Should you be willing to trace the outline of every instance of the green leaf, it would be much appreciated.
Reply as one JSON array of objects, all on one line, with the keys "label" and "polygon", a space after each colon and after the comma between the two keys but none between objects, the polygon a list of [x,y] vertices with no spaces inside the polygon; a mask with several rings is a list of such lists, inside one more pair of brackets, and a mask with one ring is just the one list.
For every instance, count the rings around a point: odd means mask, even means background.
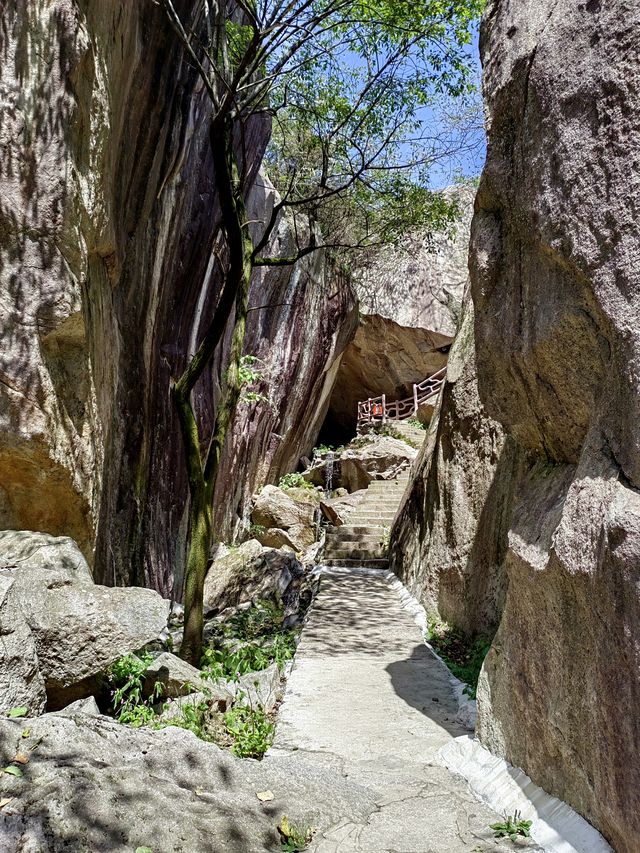
[{"label": "green leaf", "polygon": [[24,706],[18,706],[20,707],[15,707],[9,710],[8,715],[9,718],[17,718],[27,716],[29,711],[28,707]]},{"label": "green leaf", "polygon": [[135,853],[153,853],[152,849],[148,847],[144,846],[141,846],[136,848]]},{"label": "green leaf", "polygon": [[16,777],[21,777],[24,775],[22,770],[18,766],[10,765],[4,768],[3,767],[3,772]]}]

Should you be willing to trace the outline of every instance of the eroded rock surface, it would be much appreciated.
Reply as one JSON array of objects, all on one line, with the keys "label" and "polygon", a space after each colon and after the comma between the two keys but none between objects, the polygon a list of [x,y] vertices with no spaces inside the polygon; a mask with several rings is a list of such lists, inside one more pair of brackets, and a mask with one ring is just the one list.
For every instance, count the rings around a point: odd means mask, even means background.
[{"label": "eroded rock surface", "polygon": [[44,679],[39,667],[35,640],[20,610],[13,606],[11,591],[15,579],[8,573],[0,571],[0,631],[2,654],[0,658],[0,713],[6,713],[16,707],[27,707],[32,714],[42,713],[46,705],[46,693]]},{"label": "eroded rock surface", "polygon": [[529,457],[519,482],[505,563],[509,586],[501,624],[485,666],[478,701],[480,738],[488,747],[522,768],[541,786],[569,802],[599,828],[619,853],[636,851],[640,832],[638,743],[640,720],[633,710],[640,700],[640,597],[637,590],[640,559],[640,381],[640,269],[637,154],[640,149],[640,8],[636,2],[494,2],[485,13],[482,40],[485,94],[489,115],[489,149],[474,218],[471,265],[480,397],[489,415],[498,420]]},{"label": "eroded rock surface", "polygon": [[[215,256],[219,219],[208,139],[210,105],[160,6],[123,0],[61,0],[45,4],[2,4],[1,16],[0,100],[2,104],[0,200],[0,527],[34,529],[72,536],[93,568],[96,581],[112,584],[132,583],[179,595],[188,521],[186,476],[176,415],[170,400],[170,380],[180,374],[216,304],[222,284]],[[275,481],[315,444],[341,355],[357,323],[356,301],[346,278],[331,271],[320,254],[297,267],[262,271],[252,283],[246,352],[263,359],[265,404],[241,405],[222,464],[221,485],[216,497],[217,527],[226,536],[248,522],[249,500],[260,482]],[[266,122],[255,120],[243,135],[249,210],[258,230],[272,203],[272,190],[256,177],[269,132]],[[206,434],[226,366],[227,339],[194,395]],[[273,240],[272,253],[291,247],[290,223],[283,221]],[[201,6],[193,0],[179,4],[184,21]],[[256,405],[266,406],[257,418]]]},{"label": "eroded rock surface", "polygon": [[394,563],[425,601],[470,630],[499,619],[499,627],[483,669],[478,692],[478,735],[486,747],[523,769],[538,784],[576,808],[622,853],[635,851],[640,830],[638,813],[640,721],[632,711],[640,700],[640,600],[637,581],[640,558],[639,453],[640,273],[637,152],[640,148],[639,58],[640,8],[634,3],[511,2],[492,0],[485,13],[481,40],[489,131],[488,160],[480,183],[472,231],[471,272],[475,344],[460,339],[454,348],[438,420],[418,469],[419,476],[397,527]]},{"label": "eroded rock surface", "polygon": [[[363,821],[376,808],[371,793],[344,778],[339,771],[296,755],[266,757],[262,762],[241,760],[186,731],[172,727],[158,731],[127,728],[103,717],[91,718],[81,712],[72,717],[48,715],[29,721],[30,738],[21,738],[24,722],[0,721],[0,752],[4,767],[15,755],[17,743],[23,751],[34,747],[23,778],[0,774],[0,796],[13,799],[0,813],[3,849],[51,853],[70,849],[82,853],[129,853],[139,847],[149,847],[158,853],[178,853],[182,851],[236,851],[242,853],[277,850],[280,844],[276,827],[284,813],[297,825],[311,825],[320,830],[344,820]],[[263,805],[255,794],[271,790],[274,800]]]},{"label": "eroded rock surface", "polygon": [[19,568],[24,565],[34,568],[38,568],[58,574],[62,574],[72,581],[92,583],[93,579],[87,563],[77,544],[70,537],[57,537],[34,531],[2,530],[0,534],[0,568]]},{"label": "eroded rock surface", "polygon": [[0,629],[3,650],[0,656],[0,713],[23,704],[33,713],[60,708],[74,700],[91,694],[95,678],[119,657],[156,639],[167,625],[170,603],[154,591],[140,588],[110,588],[94,584],[85,560],[75,543],[66,537],[57,538],[28,531],[6,531],[0,534]]}]

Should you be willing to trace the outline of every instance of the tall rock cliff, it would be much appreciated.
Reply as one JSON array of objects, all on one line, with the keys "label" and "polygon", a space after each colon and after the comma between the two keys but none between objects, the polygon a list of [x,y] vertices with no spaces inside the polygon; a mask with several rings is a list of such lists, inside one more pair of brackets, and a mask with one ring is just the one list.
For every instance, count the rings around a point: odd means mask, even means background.
[{"label": "tall rock cliff", "polygon": [[639,848],[640,720],[634,710],[640,701],[640,245],[640,214],[636,201],[640,187],[640,8],[635,1],[574,3],[563,0],[513,3],[497,0],[486,11],[482,40],[485,96],[489,112],[489,151],[473,224],[472,275],[480,396],[487,410],[529,456],[529,466],[520,480],[505,565],[510,585],[501,624],[486,665],[479,703],[479,736],[493,750],[526,769],[537,783],[571,803],[598,827],[620,852]]},{"label": "tall rock cliff", "polygon": [[[0,524],[5,528],[28,528],[75,537],[94,564],[95,578],[108,583],[134,582],[154,586],[169,595],[184,558],[186,485],[179,432],[169,393],[170,376],[178,375],[206,317],[214,310],[221,283],[212,249],[220,220],[207,138],[209,107],[205,93],[155,2],[118,0],[40,0],[4,4],[0,10],[0,322],[3,345],[0,355]],[[325,281],[323,268],[307,266],[255,280],[252,295],[256,306],[247,349],[256,352],[267,338],[281,342],[280,364],[284,393],[275,401],[268,427],[255,430],[247,464],[250,476],[274,476],[313,443],[314,419],[305,416],[304,406],[327,395],[338,357],[354,325],[354,301],[346,281]],[[245,138],[248,187],[254,182],[268,136],[268,126],[256,120]],[[224,366],[224,349],[195,394],[206,423]],[[240,497],[232,490],[219,496],[219,525],[228,532]],[[254,410],[242,413],[232,441],[245,442]],[[320,338],[309,355],[302,351],[309,336]],[[181,0],[179,10],[185,18],[196,2]],[[290,434],[278,456],[274,436]],[[231,460],[240,454],[237,445],[227,449]],[[269,460],[265,470],[255,462],[264,455]]]},{"label": "tall rock cliff", "polygon": [[[465,371],[450,375],[444,394],[432,459],[425,460],[406,510],[414,520],[400,519],[397,529],[418,556],[409,560],[406,572],[424,589],[448,617],[478,630],[487,616],[472,597],[477,583],[486,586],[481,565],[476,581],[464,576],[476,539],[496,534],[494,584],[507,590],[495,615],[501,621],[482,673],[478,694],[478,736],[491,750],[525,769],[536,783],[573,805],[609,839],[618,853],[630,853],[639,847],[640,721],[635,711],[640,701],[640,240],[640,215],[636,201],[640,184],[640,8],[635,0],[572,2],[568,0],[491,0],[484,16],[481,42],[489,133],[488,157],[478,193],[472,230],[471,279],[475,316],[475,358],[478,398]],[[491,433],[493,450],[514,453],[511,474],[497,479],[500,463],[483,451]],[[442,573],[437,561],[444,554],[444,566],[459,535],[462,566]],[[468,505],[473,504],[467,525],[452,521]]]}]

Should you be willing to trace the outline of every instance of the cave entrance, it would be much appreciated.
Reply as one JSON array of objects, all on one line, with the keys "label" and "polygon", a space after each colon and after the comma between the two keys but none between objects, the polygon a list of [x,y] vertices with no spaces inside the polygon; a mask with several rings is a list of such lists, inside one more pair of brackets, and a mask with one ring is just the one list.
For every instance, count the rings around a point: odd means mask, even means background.
[{"label": "cave entrance", "polygon": [[[336,447],[346,444],[356,436],[358,424],[358,403],[385,394],[387,404],[413,399],[414,386],[446,368],[452,337],[441,333],[419,328],[401,326],[394,321],[379,315],[363,315],[355,337],[344,352],[325,419],[318,438],[318,444]],[[411,417],[413,406],[409,405],[400,413],[404,417]],[[420,420],[430,419],[430,412],[426,409],[420,413]]]}]

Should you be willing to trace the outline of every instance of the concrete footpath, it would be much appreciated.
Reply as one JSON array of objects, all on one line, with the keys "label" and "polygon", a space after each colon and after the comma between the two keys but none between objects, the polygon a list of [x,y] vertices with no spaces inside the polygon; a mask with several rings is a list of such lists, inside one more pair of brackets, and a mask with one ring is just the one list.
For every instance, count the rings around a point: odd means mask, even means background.
[{"label": "concrete footpath", "polygon": [[[447,853],[514,850],[512,842],[496,841],[489,826],[501,817],[475,798],[463,779],[435,763],[437,750],[465,731],[455,721],[457,709],[446,671],[423,643],[420,631],[383,574],[322,574],[319,591],[302,636],[280,713],[273,753],[303,752],[305,759],[334,767],[358,789],[366,789],[376,806],[364,821],[355,823],[347,819],[316,835],[309,850],[318,853]],[[523,839],[522,847],[528,850],[541,850]]]}]

